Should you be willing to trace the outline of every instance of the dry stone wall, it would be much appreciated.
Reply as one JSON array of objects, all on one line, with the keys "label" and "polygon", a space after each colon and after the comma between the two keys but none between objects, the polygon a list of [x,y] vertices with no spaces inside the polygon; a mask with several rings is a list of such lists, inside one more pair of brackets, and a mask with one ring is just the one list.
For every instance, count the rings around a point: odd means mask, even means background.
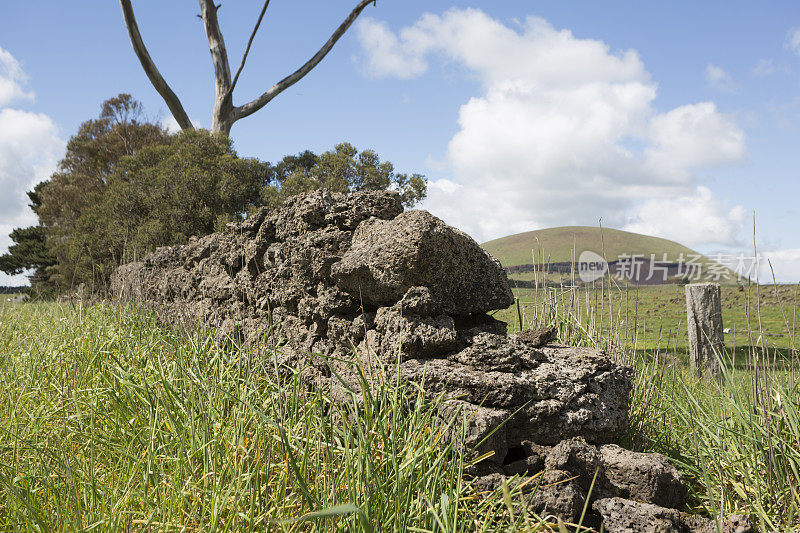
[{"label": "dry stone wall", "polygon": [[[596,350],[533,342],[533,335],[506,336],[506,325],[487,314],[514,303],[507,277],[500,263],[468,236],[425,211],[404,211],[398,195],[390,192],[362,192],[346,195],[323,190],[290,198],[280,210],[260,210],[245,221],[181,246],[160,248],[142,261],[120,266],[111,285],[117,298],[142,302],[156,309],[167,322],[178,327],[215,327],[220,341],[233,337],[247,343],[274,342],[279,336],[287,342],[278,352],[278,360],[289,368],[303,368],[309,385],[327,387],[334,396],[359,387],[347,357],[366,366],[379,365],[389,372],[397,368],[404,379],[422,384],[429,394],[444,393],[447,399],[440,416],[467,418],[466,444],[477,453],[491,452],[491,457],[470,471],[475,489],[493,490],[506,478],[544,475],[548,486],[531,497],[537,510],[571,519],[589,497],[595,504],[597,518],[613,507],[614,518],[627,507],[599,503],[610,498],[630,498],[676,509],[684,504],[686,490],[678,472],[663,457],[632,453],[610,445],[625,431],[633,370],[617,364]],[[600,490],[590,495],[587,481],[601,469]]]}]

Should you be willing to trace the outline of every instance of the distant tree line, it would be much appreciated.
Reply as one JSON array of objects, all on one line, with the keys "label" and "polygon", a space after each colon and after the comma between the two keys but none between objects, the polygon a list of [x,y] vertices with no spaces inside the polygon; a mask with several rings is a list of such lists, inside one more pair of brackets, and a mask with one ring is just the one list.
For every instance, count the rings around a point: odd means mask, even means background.
[{"label": "distant tree line", "polygon": [[412,206],[426,197],[427,183],[423,175],[395,173],[393,165],[371,150],[360,151],[346,142],[318,155],[310,151],[288,156],[275,164],[238,156],[228,136],[210,133],[204,130],[187,130],[173,135],[145,118],[141,104],[126,93],[103,102],[99,117],[83,123],[70,141],[55,173],[28,192],[30,206],[38,218],[38,225],[14,229],[10,236],[13,242],[7,254],[0,256],[0,270],[12,276],[29,271],[32,288],[38,293],[52,293],[84,285],[90,291],[104,291],[116,266],[142,257],[157,247],[185,243],[192,236],[200,236],[219,230],[227,223],[245,218],[249,212],[264,206],[275,208],[291,195],[324,187],[339,192],[392,189],[398,192],[406,206]]},{"label": "distant tree line", "polygon": [[554,262],[535,264],[523,264],[504,267],[507,273],[519,273],[540,272],[563,273],[568,273],[572,271],[576,263],[569,261],[565,262]]},{"label": "distant tree line", "polygon": [[26,293],[29,289],[28,287],[10,286],[0,286],[0,294],[17,294]]}]

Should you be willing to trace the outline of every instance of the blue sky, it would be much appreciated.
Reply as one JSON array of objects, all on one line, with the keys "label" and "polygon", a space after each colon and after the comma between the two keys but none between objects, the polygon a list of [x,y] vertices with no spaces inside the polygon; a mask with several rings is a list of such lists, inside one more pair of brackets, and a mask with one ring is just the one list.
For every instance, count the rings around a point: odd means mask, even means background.
[{"label": "blue sky", "polygon": [[[231,135],[240,154],[272,161],[307,148],[321,152],[346,139],[360,148],[372,148],[402,171],[423,173],[431,179],[430,196],[424,207],[481,240],[535,228],[572,224],[595,225],[602,216],[605,225],[672,238],[706,253],[751,249],[753,211],[757,212],[759,248],[773,263],[780,280],[800,281],[798,146],[800,134],[800,32],[800,3],[772,2],[768,6],[742,2],[424,2],[380,0],[367,10],[319,67],[256,114],[235,124]],[[124,91],[140,99],[153,120],[169,120],[167,108],[150,86],[131,49],[117,2],[62,2],[6,2],[0,22],[0,185],[6,193],[0,200],[0,253],[7,245],[10,228],[31,223],[32,215],[24,206],[24,191],[51,172],[67,140],[81,122],[97,115],[101,101]],[[212,67],[196,2],[133,1],[139,25],[151,55],[195,122],[208,127],[213,97]],[[252,99],[310,57],[355,4],[355,0],[273,0],[234,96],[237,105]],[[233,66],[237,65],[261,2],[224,2],[219,16]],[[0,277],[0,284],[25,282],[23,278]]]}]

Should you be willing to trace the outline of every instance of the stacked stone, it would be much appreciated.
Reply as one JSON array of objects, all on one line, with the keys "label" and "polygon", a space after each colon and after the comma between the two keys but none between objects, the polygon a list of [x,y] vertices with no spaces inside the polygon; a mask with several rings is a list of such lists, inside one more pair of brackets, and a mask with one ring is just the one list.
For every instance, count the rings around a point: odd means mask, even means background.
[{"label": "stacked stone", "polygon": [[[503,267],[471,238],[425,211],[404,211],[398,195],[387,191],[337,194],[322,190],[290,198],[279,210],[261,210],[243,222],[184,245],[159,249],[142,261],[121,266],[114,276],[112,288],[120,299],[140,301],[158,310],[166,322],[182,328],[213,327],[222,342],[231,337],[250,344],[286,339],[286,346],[277,349],[279,363],[302,371],[311,386],[326,387],[335,397],[348,388],[358,393],[359,383],[348,356],[365,366],[380,365],[387,373],[398,369],[403,379],[420,384],[429,395],[446,394],[441,417],[467,419],[466,446],[489,457],[472,472],[474,488],[492,489],[508,476],[541,476],[545,483],[530,497],[535,509],[573,521],[585,504],[608,531],[639,531],[619,526],[631,512],[649,516],[674,516],[642,505],[677,509],[685,504],[686,490],[677,471],[661,456],[632,453],[612,445],[627,428],[628,399],[633,379],[632,369],[615,363],[598,350],[555,345],[540,346],[535,335],[506,336],[506,327],[487,313],[510,306],[514,301]],[[673,523],[689,524],[677,510]]]}]

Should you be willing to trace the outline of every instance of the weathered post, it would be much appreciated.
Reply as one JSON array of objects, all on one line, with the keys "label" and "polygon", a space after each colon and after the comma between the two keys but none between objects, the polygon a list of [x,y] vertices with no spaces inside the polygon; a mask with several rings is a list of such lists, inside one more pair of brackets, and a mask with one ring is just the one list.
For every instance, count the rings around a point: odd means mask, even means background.
[{"label": "weathered post", "polygon": [[696,283],[686,285],[687,324],[688,328],[690,363],[692,368],[701,372],[717,377],[721,374],[720,360],[724,347],[724,343],[720,285],[716,283]]}]

